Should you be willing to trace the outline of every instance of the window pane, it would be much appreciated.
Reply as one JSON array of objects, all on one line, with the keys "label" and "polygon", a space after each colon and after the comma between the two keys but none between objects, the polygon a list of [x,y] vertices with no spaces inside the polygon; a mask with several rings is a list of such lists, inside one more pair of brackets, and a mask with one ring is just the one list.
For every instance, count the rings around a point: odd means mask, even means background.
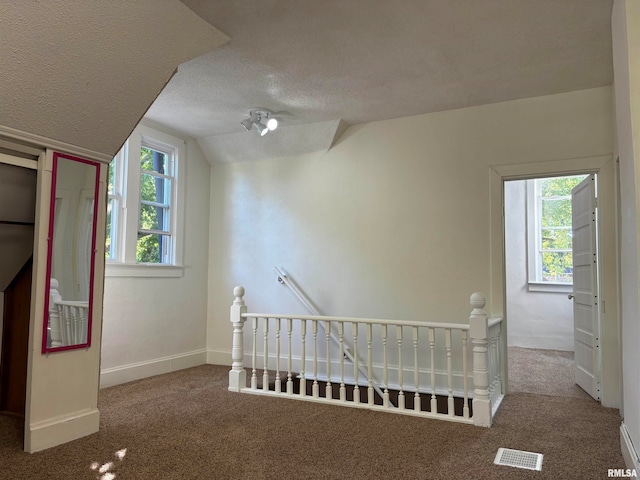
[{"label": "window pane", "polygon": [[169,205],[171,196],[171,181],[172,180],[154,176],[149,174],[141,173],[141,199],[146,201]]},{"label": "window pane", "polygon": [[171,237],[167,235],[151,234],[139,233],[138,236],[136,252],[136,263],[168,263],[170,248]]},{"label": "window pane", "polygon": [[109,198],[107,204],[106,234],[105,253],[105,258],[110,259],[114,258],[112,249],[114,249],[115,245],[112,238],[113,232],[112,224],[114,208],[116,202],[115,199]]},{"label": "window pane", "polygon": [[147,230],[159,230],[169,232],[170,230],[169,215],[169,208],[152,206],[151,205],[141,204],[140,209],[140,229]]},{"label": "window pane", "polygon": [[541,188],[541,193],[543,197],[566,196],[571,196],[571,190],[583,180],[587,175],[577,175],[579,176],[558,177],[548,178],[540,180]]},{"label": "window pane", "polygon": [[114,158],[110,163],[108,167],[108,194],[113,194],[114,192],[115,171],[116,165],[116,159]]},{"label": "window pane", "polygon": [[552,282],[566,282],[571,283],[573,274],[572,256],[572,252],[542,252],[542,271],[543,281]]},{"label": "window pane", "polygon": [[559,226],[572,226],[571,207],[571,199],[546,199],[542,198],[542,212],[541,219],[542,227]]},{"label": "window pane", "polygon": [[141,147],[141,168],[144,170],[153,171],[167,175],[171,175],[169,168],[169,155],[147,147]]},{"label": "window pane", "polygon": [[546,229],[542,228],[542,239],[541,246],[542,250],[571,250],[572,246],[572,233],[569,228],[561,229]]}]

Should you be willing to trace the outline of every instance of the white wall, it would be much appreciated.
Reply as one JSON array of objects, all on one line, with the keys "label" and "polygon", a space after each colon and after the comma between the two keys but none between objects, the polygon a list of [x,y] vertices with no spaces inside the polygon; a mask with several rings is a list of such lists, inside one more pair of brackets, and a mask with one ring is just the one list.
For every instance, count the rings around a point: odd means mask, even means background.
[{"label": "white wall", "polygon": [[[210,167],[194,139],[187,139],[186,190],[184,252],[184,275],[178,278],[113,277],[108,269],[105,285],[101,365],[101,387],[205,363],[206,359],[206,330],[209,211],[209,183]],[[147,122],[142,123],[180,138],[177,133]]]},{"label": "white wall", "polygon": [[[490,166],[612,154],[611,88],[602,88],[398,119],[350,127],[328,153],[254,162],[213,165],[211,181],[212,195],[210,245],[208,332],[209,361],[229,364],[231,331],[228,315],[234,285],[244,285],[249,311],[303,311],[288,291],[276,283],[273,265],[283,266],[325,314],[464,322],[469,317],[469,294],[479,290],[492,299],[490,244]],[[488,306],[489,313],[502,314],[502,305]]]},{"label": "white wall", "polygon": [[[620,212],[621,278],[623,407],[624,425],[622,431],[622,450],[629,467],[639,468],[638,451],[640,444],[640,374],[638,368],[640,364],[640,314],[638,290],[639,282],[638,250],[640,246],[637,217],[639,209],[637,191],[640,184],[640,105],[640,1],[615,0],[612,15],[615,101],[617,144],[620,169],[620,196],[622,208]],[[631,439],[626,443],[625,438]]]},{"label": "white wall", "polygon": [[574,351],[573,330],[572,302],[568,300],[567,293],[530,291],[528,287],[527,253],[526,180],[505,182],[505,248],[506,270],[506,314],[508,321],[508,346]]}]

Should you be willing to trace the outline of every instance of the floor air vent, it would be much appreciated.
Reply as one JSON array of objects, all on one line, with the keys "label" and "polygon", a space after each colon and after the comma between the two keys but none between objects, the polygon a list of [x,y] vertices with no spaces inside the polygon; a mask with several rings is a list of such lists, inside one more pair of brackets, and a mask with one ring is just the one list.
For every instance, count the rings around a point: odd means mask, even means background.
[{"label": "floor air vent", "polygon": [[499,448],[494,461],[495,464],[540,471],[542,466],[543,455],[542,454],[523,451],[504,448]]}]

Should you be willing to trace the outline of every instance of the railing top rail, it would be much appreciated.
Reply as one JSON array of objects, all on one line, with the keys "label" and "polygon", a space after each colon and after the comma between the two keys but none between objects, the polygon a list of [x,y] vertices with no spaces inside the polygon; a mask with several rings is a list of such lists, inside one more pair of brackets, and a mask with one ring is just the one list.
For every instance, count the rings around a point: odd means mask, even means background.
[{"label": "railing top rail", "polygon": [[427,322],[403,320],[372,319],[345,317],[306,315],[276,314],[271,313],[244,313],[240,315],[245,318],[271,318],[326,321],[348,323],[376,324],[380,325],[417,327],[438,328],[464,330],[469,330],[469,325],[461,323]]},{"label": "railing top rail", "polygon": [[58,300],[53,303],[60,305],[67,306],[85,307],[88,308],[89,304],[87,301],[72,301],[62,300]]},{"label": "railing top rail", "polygon": [[488,322],[488,326],[489,328],[503,321],[503,318],[501,317],[492,317],[494,318],[490,318]]}]

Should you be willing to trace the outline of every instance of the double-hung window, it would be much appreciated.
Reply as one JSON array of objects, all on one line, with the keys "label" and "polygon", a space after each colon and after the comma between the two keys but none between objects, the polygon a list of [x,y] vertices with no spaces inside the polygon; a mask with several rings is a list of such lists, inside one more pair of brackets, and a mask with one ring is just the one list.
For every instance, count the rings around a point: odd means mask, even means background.
[{"label": "double-hung window", "polygon": [[182,256],[184,177],[185,149],[183,140],[144,126],[138,126],[112,162],[109,173],[107,225],[107,276],[181,276]]},{"label": "double-hung window", "polygon": [[558,291],[571,291],[573,282],[572,233],[572,219],[571,190],[584,179],[586,175],[558,177],[527,180],[527,208],[529,290]]}]

